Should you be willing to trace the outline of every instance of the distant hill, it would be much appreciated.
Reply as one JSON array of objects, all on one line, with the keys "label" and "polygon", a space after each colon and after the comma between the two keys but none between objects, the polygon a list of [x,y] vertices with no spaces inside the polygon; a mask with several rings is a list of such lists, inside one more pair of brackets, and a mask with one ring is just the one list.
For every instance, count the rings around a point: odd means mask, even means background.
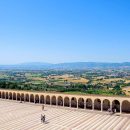
[{"label": "distant hill", "polygon": [[92,69],[96,68],[94,69],[103,68],[105,69],[110,68],[126,68],[130,69],[130,62],[116,63],[109,63],[93,62],[79,62],[65,63],[53,64],[49,63],[35,62],[28,62],[30,63],[25,63],[13,65],[0,65],[0,69],[18,69],[33,70],[49,69],[72,69],[70,70],[75,69]]}]

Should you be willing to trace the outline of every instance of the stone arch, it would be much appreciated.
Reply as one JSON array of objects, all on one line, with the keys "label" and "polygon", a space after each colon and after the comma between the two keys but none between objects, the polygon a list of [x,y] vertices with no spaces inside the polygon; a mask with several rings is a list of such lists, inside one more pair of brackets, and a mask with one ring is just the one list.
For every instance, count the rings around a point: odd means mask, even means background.
[{"label": "stone arch", "polygon": [[63,99],[60,95],[58,98],[58,104],[59,106],[63,106]]},{"label": "stone arch", "polygon": [[84,109],[84,99],[83,98],[79,98],[78,101],[78,108],[80,108]]},{"label": "stone arch", "polygon": [[72,97],[71,100],[71,107],[76,108],[77,108],[77,99],[74,97]]},{"label": "stone arch", "polygon": [[126,100],[125,99],[122,103],[122,112],[129,113],[130,113],[130,101]]},{"label": "stone arch", "polygon": [[6,99],[8,99],[8,92],[6,92]]},{"label": "stone arch", "polygon": [[2,98],[5,99],[5,92],[2,92]]},{"label": "stone arch", "polygon": [[46,97],[46,104],[49,104],[50,106],[50,96],[48,94]]},{"label": "stone arch", "polygon": [[13,100],[16,100],[16,94],[17,93],[13,92]]},{"label": "stone arch", "polygon": [[37,93],[35,96],[35,103],[39,103],[39,95]]},{"label": "stone arch", "polygon": [[29,102],[29,94],[25,94],[25,101],[28,102]]},{"label": "stone arch", "polygon": [[87,100],[86,98],[86,109],[92,109],[92,105],[93,105],[92,99],[88,98]]},{"label": "stone arch", "polygon": [[112,105],[112,109],[116,109],[117,112],[120,112],[120,102],[117,100],[113,100]]},{"label": "stone arch", "polygon": [[12,100],[12,92],[9,92],[9,96],[8,94],[10,100]]},{"label": "stone arch", "polygon": [[40,97],[40,103],[43,104],[44,104],[44,96],[42,94]]},{"label": "stone arch", "polygon": [[34,103],[34,95],[32,94],[30,94],[30,102]]},{"label": "stone arch", "polygon": [[65,97],[64,100],[64,106],[66,107],[70,107],[70,101],[69,97]]},{"label": "stone arch", "polygon": [[24,98],[24,93],[21,93],[21,101],[22,101],[26,100]]},{"label": "stone arch", "polygon": [[110,101],[108,99],[104,99],[103,102],[103,110],[107,111],[110,107]]},{"label": "stone arch", "polygon": [[54,105],[56,105],[56,96],[52,96],[51,100],[51,104]]},{"label": "stone arch", "polygon": [[20,101],[21,99],[20,93],[17,93],[17,101]]},{"label": "stone arch", "polygon": [[101,110],[101,100],[97,98],[97,99],[94,100],[94,109],[99,110]]}]

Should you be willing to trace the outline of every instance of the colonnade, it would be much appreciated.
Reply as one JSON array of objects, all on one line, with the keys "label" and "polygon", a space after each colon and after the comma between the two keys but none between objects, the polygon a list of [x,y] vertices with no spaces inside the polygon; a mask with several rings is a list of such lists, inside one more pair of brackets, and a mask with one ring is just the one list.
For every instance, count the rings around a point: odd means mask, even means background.
[{"label": "colonnade", "polygon": [[130,98],[128,97],[114,97],[108,96],[90,95],[76,95],[57,93],[46,93],[23,91],[5,90],[0,90],[0,98],[5,99],[21,101],[35,103],[53,105],[67,107],[77,108],[82,109],[88,109],[93,110],[106,111],[110,108],[114,108],[118,111],[117,112],[123,113],[121,112],[130,113]]}]

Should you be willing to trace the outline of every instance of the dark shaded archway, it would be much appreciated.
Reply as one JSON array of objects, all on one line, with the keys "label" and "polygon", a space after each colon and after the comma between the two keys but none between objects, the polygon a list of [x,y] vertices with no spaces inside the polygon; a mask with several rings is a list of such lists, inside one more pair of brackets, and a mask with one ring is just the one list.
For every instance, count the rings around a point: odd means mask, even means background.
[{"label": "dark shaded archway", "polygon": [[13,100],[16,100],[16,93],[14,91],[13,96]]},{"label": "dark shaded archway", "polygon": [[116,109],[117,112],[120,112],[120,102],[118,100],[114,100],[112,103],[112,109]]},{"label": "dark shaded archway", "polygon": [[104,99],[103,102],[103,110],[106,111],[110,108],[110,101],[108,99]]},{"label": "dark shaded archway", "polygon": [[49,104],[50,106],[50,96],[48,94],[46,97],[46,104]]},{"label": "dark shaded archway", "polygon": [[34,103],[34,95],[32,93],[30,96],[30,102]]},{"label": "dark shaded archway", "polygon": [[17,101],[20,101],[21,99],[20,93],[17,93]]},{"label": "dark shaded archway", "polygon": [[2,92],[2,99],[5,99],[5,92]]},{"label": "dark shaded archway", "polygon": [[97,110],[101,110],[101,100],[99,99],[95,99],[94,102],[94,109]]},{"label": "dark shaded archway", "polygon": [[6,99],[8,99],[8,92],[6,92]]},{"label": "dark shaded archway", "polygon": [[58,104],[59,106],[63,106],[63,99],[60,95],[58,98]]},{"label": "dark shaded archway", "polygon": [[24,93],[22,93],[21,96],[21,101],[22,101],[26,100],[24,98]]},{"label": "dark shaded archway", "polygon": [[12,100],[12,94],[13,93],[9,92],[9,99]]},{"label": "dark shaded archway", "polygon": [[86,109],[92,109],[92,99],[88,98],[86,101]]},{"label": "dark shaded archway", "polygon": [[39,103],[39,95],[37,95],[39,94],[35,95],[35,103]]},{"label": "dark shaded archway", "polygon": [[29,102],[29,94],[25,94],[25,101],[28,102]]},{"label": "dark shaded archway", "polygon": [[42,94],[40,97],[40,103],[43,104],[44,104],[44,96]]},{"label": "dark shaded archway", "polygon": [[78,108],[80,108],[84,109],[84,99],[83,98],[79,98],[78,101]]},{"label": "dark shaded archway", "polygon": [[66,107],[70,107],[70,101],[69,97],[65,97],[64,100],[64,106]]},{"label": "dark shaded archway", "polygon": [[126,100],[125,99],[122,103],[122,112],[126,113],[130,113],[130,102]]},{"label": "dark shaded archway", "polygon": [[56,105],[56,96],[52,96],[51,103],[52,105]]},{"label": "dark shaded archway", "polygon": [[71,107],[76,108],[77,108],[77,99],[74,97],[72,97],[71,100]]},{"label": "dark shaded archway", "polygon": [[0,97],[1,99],[1,95],[2,95],[0,90]]}]

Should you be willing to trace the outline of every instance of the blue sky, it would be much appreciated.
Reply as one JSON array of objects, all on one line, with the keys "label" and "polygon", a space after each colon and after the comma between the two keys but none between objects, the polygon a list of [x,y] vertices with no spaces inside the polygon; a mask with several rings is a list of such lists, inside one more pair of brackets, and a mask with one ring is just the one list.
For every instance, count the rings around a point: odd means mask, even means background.
[{"label": "blue sky", "polygon": [[119,62],[130,61],[130,0],[20,0],[0,0],[0,64],[13,64],[25,62],[46,62],[55,63],[66,62],[85,61],[108,62]]}]

